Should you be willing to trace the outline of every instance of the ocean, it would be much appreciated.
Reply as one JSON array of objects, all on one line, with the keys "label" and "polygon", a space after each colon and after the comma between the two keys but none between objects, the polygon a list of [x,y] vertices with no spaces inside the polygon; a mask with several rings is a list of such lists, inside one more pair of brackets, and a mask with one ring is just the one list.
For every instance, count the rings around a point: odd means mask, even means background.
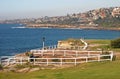
[{"label": "ocean", "polygon": [[0,24],[0,56],[9,55],[13,55],[24,52],[31,50],[31,49],[40,48],[42,47],[42,38],[45,37],[45,46],[54,45],[56,45],[59,40],[62,40],[70,38],[74,38],[81,39],[79,38],[90,39],[114,39],[120,37],[120,31],[104,30],[91,30],[75,29],[66,29],[50,28],[28,28],[22,27],[25,25],[17,24]]}]

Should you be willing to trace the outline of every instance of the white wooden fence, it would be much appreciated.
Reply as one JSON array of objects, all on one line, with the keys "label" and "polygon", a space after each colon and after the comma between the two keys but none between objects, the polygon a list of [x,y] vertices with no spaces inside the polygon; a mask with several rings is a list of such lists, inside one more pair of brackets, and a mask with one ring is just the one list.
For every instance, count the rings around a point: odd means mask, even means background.
[{"label": "white wooden fence", "polygon": [[[41,56],[46,55],[52,55],[53,56],[58,55],[69,56],[70,55],[78,57],[81,56],[87,56],[92,55],[90,56],[94,55],[98,55],[103,53],[103,51],[86,51],[72,50],[56,50],[52,49],[54,50],[32,50],[30,51],[32,54]],[[108,51],[109,53],[113,53],[113,51]]]},{"label": "white wooden fence", "polygon": [[[43,49],[47,50],[58,49],[56,48],[61,49],[70,49],[79,50],[83,50],[87,48],[87,45],[83,46],[72,46],[66,47],[68,46],[62,46],[53,45],[49,46],[45,46],[44,48],[40,48],[34,49],[32,50],[42,50]],[[86,42],[85,44],[87,44]]]},{"label": "white wooden fence", "polygon": [[46,50],[50,50],[58,48],[57,47],[57,45],[52,45],[50,46],[45,46],[44,48],[40,48],[34,49],[32,50],[44,50],[42,49]]},{"label": "white wooden fence", "polygon": [[13,57],[7,56],[9,57],[5,56],[0,57],[0,63],[3,65],[17,64],[21,64],[28,63],[28,62],[35,65],[39,65],[42,64],[43,66],[43,64],[47,65],[52,64],[61,64],[59,65],[68,64],[74,64],[75,65],[81,63],[90,62],[99,61],[97,62],[102,61],[106,61],[107,60],[112,61],[113,56],[113,52],[111,50],[109,54],[93,54],[95,55],[89,53],[94,52],[92,51],[86,51],[89,52],[88,55],[84,56],[81,56],[77,54],[78,56],[77,57],[69,58],[37,58],[23,57],[19,57],[11,56]]}]

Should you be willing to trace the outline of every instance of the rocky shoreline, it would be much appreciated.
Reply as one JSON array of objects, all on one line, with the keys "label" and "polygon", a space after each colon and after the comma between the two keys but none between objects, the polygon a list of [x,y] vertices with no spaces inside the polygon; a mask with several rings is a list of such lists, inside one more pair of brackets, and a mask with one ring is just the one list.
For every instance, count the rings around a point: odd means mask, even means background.
[{"label": "rocky shoreline", "polygon": [[51,24],[26,24],[26,26],[24,27],[31,28],[54,28],[67,29],[85,29],[98,30],[109,30],[120,31],[120,27],[116,28],[113,27],[107,28],[100,26],[91,26],[93,25],[87,26],[89,25],[83,26],[85,25],[81,26],[77,26],[69,25],[65,25]]}]

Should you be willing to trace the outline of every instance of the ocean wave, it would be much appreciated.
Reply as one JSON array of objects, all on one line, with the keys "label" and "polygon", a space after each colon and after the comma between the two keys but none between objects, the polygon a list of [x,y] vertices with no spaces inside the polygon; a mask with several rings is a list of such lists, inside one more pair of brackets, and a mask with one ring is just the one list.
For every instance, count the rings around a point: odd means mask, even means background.
[{"label": "ocean wave", "polygon": [[12,29],[22,29],[27,28],[22,26],[20,27],[12,27]]}]

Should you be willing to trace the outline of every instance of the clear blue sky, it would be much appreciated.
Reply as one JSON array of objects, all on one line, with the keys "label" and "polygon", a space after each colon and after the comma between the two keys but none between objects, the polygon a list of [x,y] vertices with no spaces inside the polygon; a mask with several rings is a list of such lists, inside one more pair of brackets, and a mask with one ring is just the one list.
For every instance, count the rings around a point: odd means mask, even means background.
[{"label": "clear blue sky", "polygon": [[87,11],[93,9],[95,9],[105,7],[109,7],[120,6],[120,0],[0,0],[0,19],[6,19],[23,18],[32,18],[32,17],[34,18],[44,16],[57,16],[69,14],[73,13],[77,13]]}]

